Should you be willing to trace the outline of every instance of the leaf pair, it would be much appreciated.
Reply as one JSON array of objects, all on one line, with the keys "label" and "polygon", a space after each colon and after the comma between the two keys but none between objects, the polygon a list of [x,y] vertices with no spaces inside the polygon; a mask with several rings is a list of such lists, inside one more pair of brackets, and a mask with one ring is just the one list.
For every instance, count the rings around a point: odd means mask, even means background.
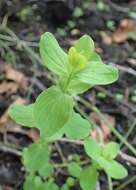
[{"label": "leaf pair", "polygon": [[23,154],[23,163],[27,170],[28,171],[31,173],[33,173],[38,172],[40,176],[49,177],[53,174],[53,168],[51,164],[49,162],[49,157],[48,146],[46,142],[39,141],[38,143],[34,143],[29,146],[29,147],[24,149]]},{"label": "leaf pair", "polygon": [[35,103],[27,106],[21,105],[14,105],[10,107],[9,112],[10,115],[12,119],[13,119],[19,124],[30,127],[36,127],[40,129],[41,135],[43,138],[51,136],[61,129],[69,119],[71,117],[73,109],[73,102],[72,98],[68,95],[63,93],[60,89],[55,86],[52,86],[52,87],[42,92],[37,98]]},{"label": "leaf pair", "polygon": [[83,169],[77,164],[79,163],[73,162],[68,165],[68,170],[70,174],[71,175],[75,177],[79,180],[80,185],[83,190],[94,190],[96,186],[98,179],[98,173],[96,167],[92,166],[89,165],[87,168]]},{"label": "leaf pair", "polygon": [[114,67],[110,65],[107,65],[103,64],[101,59],[94,51],[94,43],[90,36],[86,35],[83,36],[75,43],[74,47],[71,47],[67,55],[60,47],[54,36],[51,33],[47,32],[46,33],[42,35],[40,42],[40,52],[43,62],[48,68],[50,70],[62,78],[69,78],[69,75],[72,75],[70,82],[69,80],[68,88],[67,90],[72,93],[81,93],[85,91],[94,85],[99,85],[108,84],[113,82],[117,80],[118,76],[118,70]]},{"label": "leaf pair", "polygon": [[73,111],[73,103],[71,98],[67,95],[62,93],[59,89],[55,87],[51,87],[40,94],[35,103],[27,106],[21,105],[12,105],[9,111],[11,117],[19,124],[29,127],[36,127],[40,129],[41,136],[42,138],[46,138],[50,141],[52,141],[59,138],[64,134],[69,138],[74,139],[83,139],[89,135],[91,126],[89,122],[85,119],[84,119],[78,114]]},{"label": "leaf pair", "polygon": [[105,145],[102,148],[98,143],[97,145],[96,141],[91,138],[87,140],[86,140],[84,145],[86,152],[94,161],[95,162],[99,165],[99,169],[104,169],[107,174],[111,177],[115,179],[121,179],[127,176],[127,170],[121,164],[114,160],[114,159],[117,155],[119,151],[119,146],[118,144],[114,142],[110,142],[109,144]]},{"label": "leaf pair", "polygon": [[23,190],[33,190],[31,189],[36,190],[59,190],[58,186],[52,181],[50,180],[51,181],[47,181],[43,182],[40,177],[34,176],[30,176],[32,175],[28,176],[27,175],[24,185]]}]

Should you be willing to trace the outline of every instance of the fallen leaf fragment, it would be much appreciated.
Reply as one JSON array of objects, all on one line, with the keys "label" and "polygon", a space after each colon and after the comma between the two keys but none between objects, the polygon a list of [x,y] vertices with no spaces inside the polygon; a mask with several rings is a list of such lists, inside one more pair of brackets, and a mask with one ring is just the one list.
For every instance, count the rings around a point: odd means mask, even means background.
[{"label": "fallen leaf fragment", "polygon": [[[110,139],[111,135],[111,131],[109,127],[104,123],[106,122],[103,122],[95,112],[92,112],[90,115],[91,119],[96,125],[97,127],[91,131],[91,134],[93,138],[99,142],[100,142],[101,138],[102,137],[105,142],[108,142]],[[107,120],[110,124],[111,125],[114,127],[115,125],[115,119],[114,117],[107,114],[103,114],[103,115]]]},{"label": "fallen leaf fragment", "polygon": [[136,22],[130,19],[123,19],[120,23],[120,24],[116,31],[113,33],[112,38],[114,42],[119,43],[125,42],[126,40],[131,38],[130,32],[131,33],[135,33],[136,31]]},{"label": "fallen leaf fragment", "polygon": [[22,86],[20,87],[26,87],[27,85],[27,79],[24,74],[14,69],[11,65],[7,64],[5,66],[5,76],[7,80],[10,80],[15,82],[19,84],[20,85]]},{"label": "fallen leaf fragment", "polygon": [[18,84],[17,84],[13,82],[7,82],[5,81],[1,83],[0,86],[0,94],[7,93],[7,94],[11,94],[16,93],[18,88]]}]

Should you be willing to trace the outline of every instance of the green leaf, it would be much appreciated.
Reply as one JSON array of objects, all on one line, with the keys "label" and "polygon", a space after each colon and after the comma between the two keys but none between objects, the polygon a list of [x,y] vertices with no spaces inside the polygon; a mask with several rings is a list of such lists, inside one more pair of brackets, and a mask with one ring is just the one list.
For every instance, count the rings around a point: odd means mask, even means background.
[{"label": "green leaf", "polygon": [[68,164],[68,172],[69,172],[71,176],[78,178],[82,170],[78,163],[74,162],[70,162],[72,163]]},{"label": "green leaf", "polygon": [[114,67],[113,66],[95,62],[95,60],[93,63],[93,61],[90,63],[88,63],[87,67],[83,70],[78,73],[78,74],[74,77],[78,80],[84,83],[87,83],[93,85],[102,85],[109,84],[115,82],[118,78],[118,69]]},{"label": "green leaf", "polygon": [[92,87],[90,84],[79,82],[81,81],[75,80],[71,80],[69,85],[68,88],[68,92],[72,93],[73,94],[80,94],[86,91]]},{"label": "green leaf", "polygon": [[35,123],[34,118],[33,112],[34,104],[26,105],[19,105],[15,104],[11,106],[10,106],[9,110],[9,114],[12,119],[16,121],[16,123],[17,123],[24,126],[29,127],[36,127]]},{"label": "green leaf", "polygon": [[95,140],[91,138],[87,139],[89,140],[85,140],[84,145],[85,150],[88,155],[89,156],[95,160],[101,155],[102,150],[100,146],[99,147],[99,143],[98,145]]},{"label": "green leaf", "polygon": [[23,154],[23,161],[24,165],[28,171],[33,172],[39,171],[42,168],[47,165],[48,165],[49,156],[48,151],[48,146],[46,142],[42,143],[44,142],[39,142],[37,143],[31,144],[29,147],[24,149]]},{"label": "green leaf", "polygon": [[87,60],[84,56],[77,52],[75,48],[73,47],[72,46],[69,50],[68,54],[68,58],[69,62],[72,67],[72,69],[76,72],[81,70],[86,66],[87,62]]},{"label": "green leaf", "polygon": [[75,179],[72,177],[68,177],[66,181],[66,184],[70,187],[74,186],[75,182]]},{"label": "green leaf", "polygon": [[95,167],[91,166],[92,167],[89,167],[81,172],[80,179],[80,185],[83,190],[95,190],[97,183],[98,179],[98,175],[97,171]]},{"label": "green leaf", "polygon": [[39,169],[39,174],[44,177],[51,177],[53,175],[54,169],[52,164],[48,163],[46,164],[44,164],[42,168]]},{"label": "green leaf", "polygon": [[124,168],[125,167],[116,161],[114,160],[107,160],[103,157],[99,157],[98,159],[97,157],[97,161],[99,164],[105,171],[109,176],[115,179],[121,179],[127,176],[127,170]]},{"label": "green leaf", "polygon": [[66,184],[64,184],[61,188],[61,190],[69,190],[69,186]]},{"label": "green leaf", "polygon": [[45,190],[43,188],[43,184],[42,180],[38,177],[33,176],[29,175],[31,176],[27,176],[23,187],[23,190],[33,190],[31,189],[36,190]]},{"label": "green leaf", "polygon": [[59,75],[66,75],[68,71],[67,68],[68,61],[67,56],[67,55],[60,47],[57,41],[53,35],[52,33],[46,32],[41,36],[40,45],[40,51],[41,57],[43,61],[43,62],[48,68],[50,70],[56,74]]},{"label": "green leaf", "polygon": [[64,127],[64,130],[67,137],[73,139],[83,139],[89,135],[91,126],[89,122],[85,119],[83,118],[78,114],[74,112],[72,117],[70,119],[66,124]]},{"label": "green leaf", "polygon": [[105,158],[110,159],[114,159],[117,155],[119,151],[120,147],[119,144],[118,144],[114,142],[109,142],[111,143],[106,144],[103,149],[103,152],[102,153]]},{"label": "green leaf", "polygon": [[91,56],[92,52],[93,54],[94,48],[94,43],[91,37],[87,35],[84,35],[76,42],[74,47],[76,48],[77,52],[84,56],[87,60],[89,60]]},{"label": "green leaf", "polygon": [[34,107],[34,115],[36,124],[40,129],[42,138],[43,137],[49,137],[53,135],[61,129],[72,115],[73,102],[72,97],[71,97],[68,95],[63,93],[60,89],[55,86],[52,87],[44,91],[40,94],[36,100]]},{"label": "green leaf", "polygon": [[41,190],[59,190],[59,188],[52,180],[52,179],[49,181],[47,181],[43,183],[43,189]]},{"label": "green leaf", "polygon": [[128,173],[125,167],[116,161],[114,160],[110,161],[109,162],[109,167],[105,169],[108,174],[109,175],[111,175],[109,176],[115,179],[120,179],[125,178],[128,174]]},{"label": "green leaf", "polygon": [[64,134],[64,127],[62,128],[57,132],[51,136],[46,138],[47,141],[50,142],[55,141],[61,138]]}]

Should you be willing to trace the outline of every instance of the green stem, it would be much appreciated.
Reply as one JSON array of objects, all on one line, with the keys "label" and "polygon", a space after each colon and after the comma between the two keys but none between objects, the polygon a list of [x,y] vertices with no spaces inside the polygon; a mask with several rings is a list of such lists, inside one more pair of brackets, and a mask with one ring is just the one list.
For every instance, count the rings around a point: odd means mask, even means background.
[{"label": "green stem", "polygon": [[107,174],[108,183],[109,187],[109,190],[113,190],[112,182],[111,177]]},{"label": "green stem", "polygon": [[90,103],[83,99],[79,97],[78,100],[82,103],[89,108],[91,108],[101,119],[111,130],[118,139],[125,144],[128,149],[136,156],[136,150],[123,136],[113,127],[103,115],[99,109],[95,106],[91,105]]},{"label": "green stem", "polygon": [[128,187],[128,185],[136,180],[136,175],[135,175],[131,177],[126,181],[116,188],[115,190],[121,190],[126,188],[127,185]]}]

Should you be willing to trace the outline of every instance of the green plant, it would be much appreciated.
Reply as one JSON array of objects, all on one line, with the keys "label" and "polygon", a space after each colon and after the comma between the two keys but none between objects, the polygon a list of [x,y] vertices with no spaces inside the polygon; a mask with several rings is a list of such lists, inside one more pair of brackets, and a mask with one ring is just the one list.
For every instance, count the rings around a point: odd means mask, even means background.
[{"label": "green plant", "polygon": [[[44,65],[57,76],[57,80],[56,84],[42,92],[36,99],[35,103],[28,105],[12,105],[9,110],[10,117],[20,125],[31,128],[34,127],[39,129],[40,133],[40,138],[38,142],[32,144],[27,148],[24,149],[22,156],[23,163],[28,173],[24,185],[24,190],[31,190],[32,188],[35,190],[69,190],[71,186],[72,186],[79,181],[80,185],[83,190],[91,190],[95,189],[98,178],[99,171],[102,169],[107,173],[108,179],[112,178],[119,179],[124,177],[128,174],[124,167],[114,160],[117,155],[119,150],[119,146],[113,142],[106,145],[102,143],[98,144],[89,136],[90,134],[91,124],[79,114],[74,111],[75,100],[74,98],[77,94],[81,94],[91,88],[95,85],[103,85],[112,83],[118,79],[118,70],[111,65],[105,65],[102,61],[100,57],[95,51],[93,39],[87,35],[82,36],[75,44],[74,46],[70,48],[67,55],[61,48],[52,34],[47,32],[41,36],[40,45],[40,52]],[[82,163],[79,158],[74,162],[64,163],[64,167],[67,167],[70,175],[65,184],[60,189],[54,181],[54,171],[58,166],[50,161],[50,157],[51,151],[49,151],[49,145],[63,136],[64,135],[68,138],[76,140],[82,140],[86,153],[92,158],[92,164],[85,167],[87,168],[81,167]]]}]

